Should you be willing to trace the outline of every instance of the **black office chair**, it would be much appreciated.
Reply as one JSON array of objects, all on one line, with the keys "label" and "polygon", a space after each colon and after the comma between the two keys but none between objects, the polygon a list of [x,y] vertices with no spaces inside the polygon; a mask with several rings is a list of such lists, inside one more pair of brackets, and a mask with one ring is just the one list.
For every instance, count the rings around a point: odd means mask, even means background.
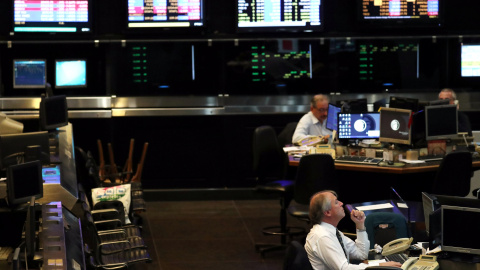
[{"label": "black office chair", "polygon": [[292,200],[293,194],[293,189],[294,181],[282,179],[286,173],[286,169],[288,165],[288,158],[278,143],[276,134],[274,130],[271,126],[262,126],[255,129],[253,139],[253,168],[257,182],[256,191],[268,194],[277,194],[280,199],[280,225],[265,227],[262,231],[264,235],[276,235],[281,237],[280,244],[266,244],[258,243],[254,246],[263,256],[266,251],[277,250],[286,248],[287,241],[287,237],[302,234],[305,232],[304,228],[287,226],[287,217],[286,210]]},{"label": "black office chair", "polygon": [[407,238],[412,237],[408,227],[407,221],[403,215],[391,212],[375,212],[369,214],[366,216],[365,225],[370,243],[370,249],[373,249],[375,244],[382,246],[391,241],[400,238]]},{"label": "black office chair", "polygon": [[300,160],[295,182],[294,199],[297,204],[291,205],[288,209],[288,213],[292,216],[305,221],[309,222],[309,205],[311,196],[315,194],[316,192],[324,190],[337,190],[338,186],[338,181],[335,177],[335,166],[333,158],[327,154],[313,154],[304,156]]},{"label": "black office chair", "polygon": [[463,197],[468,195],[470,191],[470,184],[473,171],[472,170],[472,158],[471,153],[464,151],[466,152],[452,152],[446,155],[442,161],[436,175],[434,182],[432,193],[435,194],[442,195],[459,196]]},{"label": "black office chair", "polygon": [[292,139],[298,122],[289,122],[279,134],[278,137],[278,142],[281,147],[292,144]]},{"label": "black office chair", "polygon": [[299,242],[294,240],[295,241],[291,241],[287,248],[284,260],[283,270],[314,270],[309,260],[308,255],[303,245]]}]

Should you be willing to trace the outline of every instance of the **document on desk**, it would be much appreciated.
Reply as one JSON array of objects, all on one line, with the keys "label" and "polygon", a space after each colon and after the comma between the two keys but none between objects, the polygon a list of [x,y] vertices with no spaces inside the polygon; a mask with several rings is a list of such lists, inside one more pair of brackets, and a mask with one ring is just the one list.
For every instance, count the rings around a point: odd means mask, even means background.
[{"label": "document on desk", "polygon": [[414,164],[423,163],[427,163],[423,160],[411,160],[403,159],[399,159],[400,162],[403,162],[409,164]]},{"label": "document on desk", "polygon": [[394,206],[390,203],[383,203],[379,204],[370,205],[362,206],[357,206],[356,209],[359,210],[364,211],[373,210],[384,209],[393,208]]}]

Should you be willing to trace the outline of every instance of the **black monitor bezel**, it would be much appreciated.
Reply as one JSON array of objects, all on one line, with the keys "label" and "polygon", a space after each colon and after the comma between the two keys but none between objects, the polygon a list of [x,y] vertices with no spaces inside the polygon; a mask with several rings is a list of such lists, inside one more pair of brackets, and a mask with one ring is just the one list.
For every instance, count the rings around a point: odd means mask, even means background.
[{"label": "black monitor bezel", "polygon": [[[441,241],[442,251],[462,253],[480,255],[480,247],[478,248],[464,247],[460,247],[454,246],[449,243],[445,243],[446,238],[445,236],[450,232],[445,229],[445,222],[447,218],[444,214],[450,210],[454,211],[469,212],[473,212],[477,213],[477,216],[480,216],[480,208],[474,208],[458,206],[443,205],[441,208]],[[470,239],[470,241],[475,241],[475,237],[472,238],[470,230],[461,229],[457,228],[454,232],[460,233],[464,233],[464,239]],[[462,227],[466,223],[470,223],[466,220],[462,221],[456,219],[453,223],[459,224],[458,227]]]},{"label": "black monitor bezel", "polygon": [[[390,96],[389,103],[389,108],[405,109],[410,110],[413,112],[419,111],[418,110],[419,99],[411,98],[396,96]],[[398,106],[394,103],[398,101],[402,101],[400,102],[409,106],[403,107],[396,107],[394,106]],[[393,103],[393,107],[392,105]]]},{"label": "black monitor bezel", "polygon": [[[9,166],[7,170],[7,198],[9,205],[17,205],[29,202],[32,197],[35,197],[35,199],[43,198],[43,186],[42,169],[42,165],[40,161],[36,160],[37,161],[32,161],[14,165]],[[32,194],[22,197],[15,197],[16,190],[19,188],[21,189],[26,187],[25,186],[17,187],[15,181],[13,173],[14,170],[25,170],[28,169],[35,169],[37,172],[37,179],[32,179],[31,182],[33,184],[37,184],[36,188],[39,193]]]},{"label": "black monitor bezel", "polygon": [[390,108],[382,107],[380,110],[380,135],[379,142],[394,143],[408,145],[412,144],[411,143],[411,127],[410,125],[409,127],[407,123],[408,130],[408,139],[403,139],[391,138],[383,136],[382,135],[382,127],[385,128],[385,125],[382,125],[382,112],[396,112],[400,113],[409,114],[409,117],[412,117],[412,110],[394,108]]},{"label": "black monitor bezel", "polygon": [[[426,106],[425,109],[425,136],[427,141],[438,140],[443,140],[456,139],[458,136],[458,112],[457,105],[453,104],[454,105],[448,105]],[[451,109],[451,110],[455,109],[455,115],[456,131],[455,133],[436,135],[430,135],[429,120],[429,116],[435,116],[436,114],[437,113],[432,113],[432,110],[439,110],[444,109],[446,108]],[[445,120],[441,122],[445,123]]]},{"label": "black monitor bezel", "polygon": [[[46,86],[47,80],[47,60],[45,59],[13,59],[12,74],[12,80],[13,88],[16,89],[36,89],[43,88]],[[16,82],[15,70],[17,61],[18,62],[33,62],[36,61],[42,61],[44,64],[44,84],[42,85],[17,85]]]},{"label": "black monitor bezel", "polygon": [[[44,97],[41,99],[40,106],[40,112],[39,110],[40,118],[40,126],[42,130],[53,130],[59,127],[62,127],[68,125],[68,107],[67,100],[65,95],[55,95],[57,96]],[[61,122],[49,123],[48,119],[50,114],[48,112],[50,108],[61,109],[54,113],[57,115],[61,114],[63,119]],[[60,108],[61,105],[64,108]]]}]

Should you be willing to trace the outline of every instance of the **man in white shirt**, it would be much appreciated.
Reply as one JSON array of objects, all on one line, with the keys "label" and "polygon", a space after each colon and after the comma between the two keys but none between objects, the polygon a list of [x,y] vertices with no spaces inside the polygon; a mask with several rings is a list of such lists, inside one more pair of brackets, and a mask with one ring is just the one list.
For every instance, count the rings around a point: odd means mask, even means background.
[{"label": "man in white shirt", "polygon": [[[355,269],[364,269],[369,266],[374,265],[363,264],[355,265],[349,263],[350,259],[367,260],[370,245],[364,224],[365,220],[365,215],[362,211],[354,210],[349,214],[356,226],[357,234],[357,239],[354,241],[349,238],[344,236],[337,228],[338,223],[345,215],[343,203],[337,199],[337,194],[333,191],[327,190],[319,192],[312,196],[310,203],[309,215],[311,221],[314,225],[307,236],[305,247],[312,267],[316,270],[335,270],[340,269],[344,270]],[[388,266],[401,267],[401,264],[397,262],[383,262],[379,266]]]},{"label": "man in white shirt", "polygon": [[310,106],[310,111],[302,117],[297,125],[296,129],[292,138],[292,143],[298,142],[304,139],[308,136],[321,136],[332,135],[332,131],[327,129],[326,126],[328,111],[329,98],[325,95],[320,94],[315,96],[311,99]]}]

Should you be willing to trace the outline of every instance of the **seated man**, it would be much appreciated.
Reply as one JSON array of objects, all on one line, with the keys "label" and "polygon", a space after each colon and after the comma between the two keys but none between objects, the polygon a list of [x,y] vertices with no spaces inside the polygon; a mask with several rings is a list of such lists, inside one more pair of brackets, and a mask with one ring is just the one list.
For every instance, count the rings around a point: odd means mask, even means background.
[{"label": "seated man", "polygon": [[[341,269],[364,269],[369,266],[373,265],[362,264],[356,265],[349,262],[350,259],[367,260],[370,245],[364,224],[365,220],[365,216],[362,211],[354,210],[349,214],[356,226],[357,232],[357,238],[355,242],[349,238],[344,236],[336,227],[345,214],[342,202],[338,201],[335,191],[326,190],[314,194],[311,199],[309,212],[310,220],[314,224],[306,239],[305,247],[312,267],[316,270],[326,270],[330,269],[334,270]],[[401,267],[401,264],[397,262],[383,262],[379,266],[388,266]]]},{"label": "seated man", "polygon": [[297,125],[296,129],[292,138],[292,143],[298,142],[304,139],[309,136],[321,136],[332,135],[332,131],[331,131],[326,128],[326,121],[328,113],[328,108],[329,100],[328,96],[319,94],[314,96],[311,100],[310,105],[310,111],[302,117]]},{"label": "seated man", "polygon": [[[462,112],[458,111],[458,132],[467,132],[468,136],[472,136],[472,131],[470,122],[468,116]],[[442,100],[448,99],[450,105],[456,104],[457,106],[457,111],[459,108],[459,104],[457,99],[456,94],[453,90],[449,88],[446,88],[441,90],[439,94],[439,99]]]}]

